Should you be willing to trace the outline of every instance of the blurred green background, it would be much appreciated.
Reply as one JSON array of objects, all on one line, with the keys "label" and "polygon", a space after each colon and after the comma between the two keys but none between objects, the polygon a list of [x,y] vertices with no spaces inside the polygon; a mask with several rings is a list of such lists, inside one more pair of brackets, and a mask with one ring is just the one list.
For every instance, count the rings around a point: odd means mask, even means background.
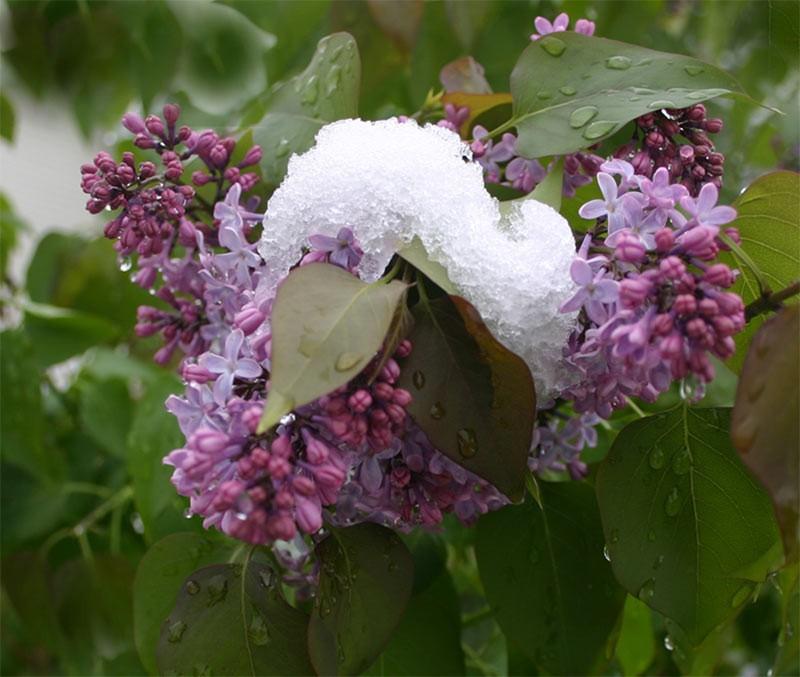
[{"label": "blurred green background", "polygon": [[[540,14],[552,18],[561,11],[597,22],[597,35],[700,58],[731,71],[755,100],[783,110],[783,116],[740,100],[716,99],[708,107],[726,122],[717,147],[727,156],[724,196],[731,199],[755,177],[775,167],[797,169],[800,146],[798,3],[793,1],[637,0],[631,2],[456,0],[428,2],[286,0],[261,2],[92,2],[5,1],[0,9],[0,37],[3,46],[0,78],[0,267],[2,274],[2,505],[2,674],[138,674],[143,672],[134,648],[131,605],[135,566],[148,545],[165,535],[200,526],[183,518],[184,502],[172,490],[160,458],[182,440],[175,424],[162,408],[166,395],[181,389],[177,377],[149,363],[154,344],[132,337],[136,306],[151,299],[119,270],[110,243],[98,238],[103,222],[83,213],[78,169],[95,151],[122,143],[119,120],[124,111],[157,112],[165,101],[180,102],[187,124],[237,130],[245,112],[268,103],[275,86],[305,68],[321,36],[346,30],[356,37],[362,58],[361,117],[372,118],[417,111],[430,89],[437,89],[440,67],[461,56],[472,55],[482,64],[495,91],[507,91],[509,74]],[[771,587],[714,649],[721,672],[761,674],[774,662],[780,598]],[[527,674],[490,619],[477,619],[463,630],[470,674]],[[481,597],[468,530],[449,528],[450,561],[466,613],[481,608]],[[671,654],[658,643],[649,646],[652,672],[677,673]],[[608,435],[594,456],[600,458],[613,436]],[[656,620],[655,636],[659,643],[666,630]],[[732,383],[725,384],[721,398],[730,397]]]}]

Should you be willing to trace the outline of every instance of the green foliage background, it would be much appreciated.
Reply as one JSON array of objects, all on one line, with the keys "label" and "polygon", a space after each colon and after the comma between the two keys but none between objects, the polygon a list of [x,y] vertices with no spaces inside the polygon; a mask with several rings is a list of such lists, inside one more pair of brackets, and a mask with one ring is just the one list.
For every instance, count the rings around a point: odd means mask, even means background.
[{"label": "green foliage background", "polygon": [[[480,61],[495,91],[508,91],[508,77],[533,28],[533,17],[564,11],[596,20],[598,35],[703,59],[730,72],[753,98],[787,113],[781,117],[736,99],[717,99],[708,107],[726,121],[717,148],[727,156],[724,196],[730,199],[765,170],[797,167],[800,135],[798,128],[798,2],[786,1],[503,2],[488,0],[391,3],[305,0],[205,3],[153,2],[7,2],[11,41],[3,50],[0,135],[13,144],[15,99],[23,92],[68,103],[84,135],[115,130],[121,115],[132,106],[149,112],[174,99],[182,104],[187,124],[237,130],[246,121],[295,112],[279,85],[304,70],[324,35],[345,30],[355,37],[361,57],[361,88],[330,103],[329,119],[355,114],[374,119],[419,110],[443,65],[468,53]],[[183,440],[173,419],[163,410],[164,397],[180,389],[178,378],[150,363],[154,343],[132,337],[136,306],[151,300],[118,270],[110,242],[54,232],[41,239],[23,281],[8,279],[8,264],[26,221],[9,196],[0,203],[0,264],[3,276],[1,509],[3,674],[143,674],[156,668],[147,648],[159,634],[134,613],[134,595],[150,603],[197,567],[237,558],[229,542],[212,533],[201,536],[198,520],[184,520],[185,501],[175,494],[160,458]],[[575,538],[564,515],[556,515],[554,528],[567,535],[550,549],[560,566],[534,561],[530,550],[505,553],[497,537],[523,519],[526,539],[547,544],[549,502],[574,505],[579,524],[600,524],[592,493],[585,485],[553,486],[543,490],[541,517],[532,503],[493,516],[474,531],[448,521],[443,534],[408,539],[417,566],[411,602],[391,643],[367,674],[535,674],[532,651],[539,666],[552,672],[614,670],[627,674],[737,673],[747,666],[762,673],[778,661],[778,671],[791,672],[798,658],[785,624],[797,608],[797,590],[788,574],[762,586],[756,600],[699,646],[620,588],[581,596],[577,590],[585,576],[613,585],[609,567],[598,557],[601,544]],[[482,586],[476,555],[476,539],[482,574],[531,565],[542,594],[524,598],[526,614],[512,604],[496,617],[491,612],[509,592]],[[134,574],[148,547],[167,536],[161,547],[193,555],[156,591]],[[548,637],[549,579],[574,596],[558,627],[580,650],[561,645],[518,646],[527,636]],[[705,401],[710,407],[731,405],[737,377],[723,369]],[[591,460],[600,461],[630,416],[613,420]],[[574,612],[585,603],[610,624],[599,633]],[[282,165],[265,167],[264,195],[280,181]],[[674,392],[646,412],[659,414],[678,400]],[[271,129],[266,125],[253,134],[268,149]],[[614,534],[606,533],[615,567]],[[502,633],[498,622],[520,630]],[[316,131],[291,128],[299,137]],[[158,561],[144,560],[158,572]]]}]

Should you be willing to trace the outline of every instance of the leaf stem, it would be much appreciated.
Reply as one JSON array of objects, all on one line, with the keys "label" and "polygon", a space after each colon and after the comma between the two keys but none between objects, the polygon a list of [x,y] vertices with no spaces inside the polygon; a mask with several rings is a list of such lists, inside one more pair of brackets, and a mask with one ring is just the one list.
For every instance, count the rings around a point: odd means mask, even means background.
[{"label": "leaf stem", "polygon": [[493,617],[494,613],[493,609],[488,605],[476,612],[463,615],[461,621],[462,628],[478,624],[487,619]]},{"label": "leaf stem", "polygon": [[492,139],[501,134],[515,127],[517,122],[516,118],[513,117],[508,120],[497,127],[493,130],[487,133],[485,136],[481,137],[483,139]]},{"label": "leaf stem", "polygon": [[640,418],[646,418],[646,414],[642,410],[635,402],[631,397],[626,397],[627,401],[630,406],[634,411]]},{"label": "leaf stem", "polygon": [[745,318],[748,322],[759,315],[769,312],[774,312],[780,310],[783,302],[800,293],[800,280],[797,280],[781,290],[773,293],[763,293],[760,297],[749,304],[745,308]]},{"label": "leaf stem", "polygon": [[750,270],[756,279],[762,295],[769,294],[771,291],[759,267],[743,249],[725,232],[720,232],[718,237],[724,244],[730,248],[734,255],[742,261]]}]

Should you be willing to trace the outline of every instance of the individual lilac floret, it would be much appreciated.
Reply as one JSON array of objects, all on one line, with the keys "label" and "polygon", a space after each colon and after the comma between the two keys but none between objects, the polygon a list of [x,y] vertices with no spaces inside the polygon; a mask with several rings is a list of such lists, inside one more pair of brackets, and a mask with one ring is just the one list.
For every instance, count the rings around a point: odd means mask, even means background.
[{"label": "individual lilac floret", "polygon": [[241,330],[237,329],[232,331],[227,337],[222,355],[207,353],[199,358],[198,363],[200,367],[217,376],[215,380],[213,391],[215,401],[219,404],[224,404],[230,397],[233,389],[233,385],[236,378],[247,379],[254,379],[262,375],[262,367],[254,360],[247,357],[242,357],[240,353],[245,336]]},{"label": "individual lilac floret", "polygon": [[[567,30],[569,23],[569,17],[567,13],[560,13],[552,23],[546,18],[541,16],[537,16],[534,22],[537,32],[530,35],[530,39],[534,41],[538,40],[542,36],[556,32],[563,32]],[[583,18],[577,21],[575,25],[575,32],[590,36],[594,34],[595,28],[595,23]]]},{"label": "individual lilac floret", "polygon": [[605,269],[601,269],[594,273],[590,264],[582,258],[576,258],[571,267],[570,272],[573,280],[579,287],[575,295],[568,300],[560,308],[561,312],[571,312],[584,308],[592,321],[601,324],[609,317],[604,304],[614,303],[618,297],[618,282],[606,277],[607,273]]},{"label": "individual lilac floret", "polygon": [[[363,252],[355,240],[351,229],[346,227],[340,229],[335,238],[323,235],[314,235],[308,238],[313,251],[327,255],[327,261],[353,273],[361,260]],[[315,261],[322,259],[319,257],[315,257]]]},{"label": "individual lilac floret", "polygon": [[628,192],[620,194],[618,186],[612,175],[600,171],[597,175],[597,181],[604,199],[594,199],[581,206],[578,214],[585,219],[596,219],[606,216],[609,232],[612,233],[625,227],[627,222],[630,218],[629,209],[632,202],[640,198],[640,196],[635,197],[632,193]]}]

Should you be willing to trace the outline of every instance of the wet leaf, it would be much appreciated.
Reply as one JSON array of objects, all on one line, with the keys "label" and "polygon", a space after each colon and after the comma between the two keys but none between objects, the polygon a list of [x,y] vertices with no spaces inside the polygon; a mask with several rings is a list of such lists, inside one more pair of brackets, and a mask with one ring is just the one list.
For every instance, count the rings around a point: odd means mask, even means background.
[{"label": "wet leaf", "polygon": [[[800,185],[800,174],[786,171],[778,171],[758,178],[733,203],[739,216],[733,224],[740,232],[742,249],[760,270],[766,282],[773,292],[778,291],[800,278]],[[746,262],[741,260],[734,252],[723,253],[721,258],[730,265],[740,270],[740,275],[732,289],[748,304],[759,298],[761,291],[755,275]],[[738,352],[729,361],[729,366],[737,372],[741,371],[749,344],[759,327],[763,324],[765,317],[759,316],[750,321],[743,331],[735,337]],[[789,301],[797,303],[797,296]]]},{"label": "wet leaf", "polygon": [[610,567],[603,557],[603,536],[595,497],[590,486],[582,483],[544,483],[540,484],[541,506],[529,499],[524,505],[509,506],[480,518],[477,529],[476,556],[486,596],[504,633],[530,659],[549,674],[589,674],[602,663],[608,638],[622,610],[625,598],[624,591],[615,583]]},{"label": "wet leaf", "polygon": [[410,244],[397,253],[401,257],[411,264],[437,285],[444,291],[452,295],[457,294],[457,290],[449,279],[446,269],[440,264],[430,259],[426,250],[419,238],[415,237]]},{"label": "wet leaf", "polygon": [[511,91],[514,101],[513,121],[518,131],[517,153],[530,158],[569,153],[592,145],[613,134],[629,121],[651,111],[666,108],[682,108],[719,96],[734,93],[743,94],[735,79],[717,67],[686,56],[664,53],[620,42],[569,32],[548,35],[529,45],[522,54],[511,75]]},{"label": "wet leaf", "polygon": [[413,562],[410,552],[397,535],[388,529],[369,522],[345,529],[338,529],[318,545],[316,551],[321,567],[319,590],[308,628],[309,653],[315,669],[319,675],[352,675],[361,673],[371,665],[387,644],[401,619],[411,594],[413,579]]},{"label": "wet leaf", "polygon": [[410,391],[414,398],[409,408],[414,418],[436,447],[456,462],[495,485],[499,490],[516,501],[522,496],[535,412],[535,391],[529,369],[523,360],[500,344],[491,334],[474,308],[462,298],[454,296],[421,302],[414,307],[415,327],[409,338],[417,348],[404,362],[400,385]]},{"label": "wet leaf", "polygon": [[181,588],[174,606],[162,626],[157,652],[157,662],[160,673],[227,675],[307,675],[313,673],[306,652],[306,629],[308,617],[288,604],[283,597],[280,587],[280,578],[271,568],[248,557],[244,564],[222,564],[209,566],[190,573]]},{"label": "wet leaf", "polygon": [[800,522],[798,513],[800,501],[800,386],[797,381],[800,370],[800,307],[794,305],[783,310],[762,325],[751,344],[741,375],[731,422],[731,437],[744,463],[766,488],[772,500],[782,533],[787,556],[797,557]]},{"label": "wet leaf", "polygon": [[599,469],[596,485],[605,536],[615,576],[629,592],[679,625],[693,645],[699,644],[715,627],[734,616],[781,558],[779,534],[767,495],[746,471],[729,440],[730,409],[691,409],[681,405],[669,411],[634,421],[621,431]]},{"label": "wet leaf", "polygon": [[340,387],[349,381],[371,361],[383,343],[398,305],[408,286],[400,281],[365,283],[337,266],[319,263],[300,267],[291,272],[278,289],[272,315],[272,359],[271,386],[260,427],[263,431],[275,425],[288,412]]}]

